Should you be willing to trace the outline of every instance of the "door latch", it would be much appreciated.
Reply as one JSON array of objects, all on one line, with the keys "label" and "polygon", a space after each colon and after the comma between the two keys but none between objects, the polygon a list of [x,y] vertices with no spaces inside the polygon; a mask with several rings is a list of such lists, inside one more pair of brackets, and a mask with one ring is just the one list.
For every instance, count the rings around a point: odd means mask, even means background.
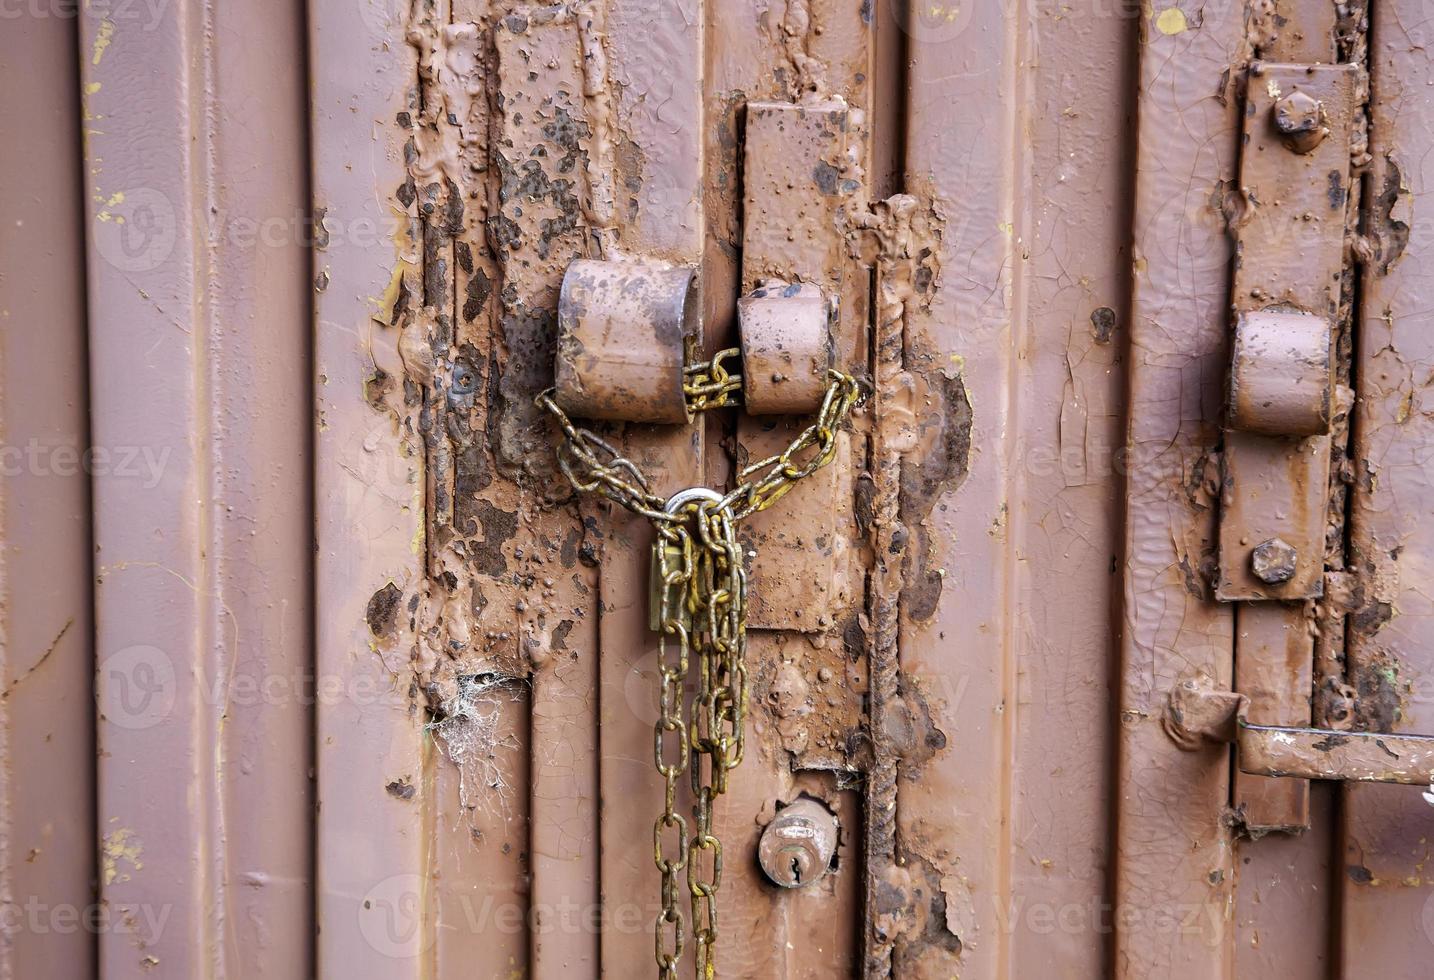
[{"label": "door latch", "polygon": [[1249,721],[1250,699],[1245,694],[1217,689],[1204,677],[1184,680],[1171,691],[1162,721],[1167,733],[1182,749],[1193,750],[1208,742],[1234,743],[1239,771],[1252,775],[1354,782],[1378,782],[1429,786],[1434,780],[1434,735],[1349,731],[1305,727],[1255,724]]}]

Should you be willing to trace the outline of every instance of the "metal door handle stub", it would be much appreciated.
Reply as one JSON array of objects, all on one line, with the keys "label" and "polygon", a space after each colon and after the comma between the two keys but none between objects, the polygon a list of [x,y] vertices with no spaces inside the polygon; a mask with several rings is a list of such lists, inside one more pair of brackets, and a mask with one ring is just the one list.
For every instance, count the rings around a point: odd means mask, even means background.
[{"label": "metal door handle stub", "polygon": [[1228,410],[1229,423],[1233,428],[1266,435],[1300,437],[1329,433],[1332,418],[1334,382],[1330,323],[1323,317],[1299,311],[1265,310],[1241,313],[1237,320],[1233,341]]},{"label": "metal door handle stub", "polygon": [[815,283],[765,281],[738,301],[738,312],[743,368],[743,400],[750,415],[809,414],[820,406],[828,385],[828,373],[833,364],[831,329],[837,310]]}]

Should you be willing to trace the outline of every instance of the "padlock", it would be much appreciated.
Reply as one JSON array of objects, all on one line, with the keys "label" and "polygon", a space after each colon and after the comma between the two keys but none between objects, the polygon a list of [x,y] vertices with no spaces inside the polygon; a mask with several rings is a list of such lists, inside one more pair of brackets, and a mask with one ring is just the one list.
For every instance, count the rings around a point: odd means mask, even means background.
[{"label": "padlock", "polygon": [[[683,581],[669,586],[664,583],[661,567],[661,556],[666,553],[669,570],[681,570],[688,559],[681,545],[659,534],[652,547],[649,582],[649,627],[653,632],[662,633],[661,604],[664,588],[668,588],[669,614],[685,627],[691,628],[691,616],[686,601],[687,581]],[[674,516],[690,505],[699,502],[716,503],[722,500],[722,494],[708,488],[697,487],[678,491],[664,505],[664,512]]]}]

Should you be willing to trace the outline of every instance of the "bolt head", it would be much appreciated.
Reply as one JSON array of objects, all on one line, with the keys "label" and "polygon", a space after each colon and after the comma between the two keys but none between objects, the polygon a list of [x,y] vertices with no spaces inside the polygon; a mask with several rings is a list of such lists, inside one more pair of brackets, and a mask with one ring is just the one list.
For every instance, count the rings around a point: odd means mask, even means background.
[{"label": "bolt head", "polygon": [[1321,143],[1328,132],[1324,107],[1322,103],[1305,92],[1294,91],[1278,100],[1273,107],[1274,127],[1282,134],[1288,147],[1300,153],[1308,153]]},{"label": "bolt head", "polygon": [[1262,542],[1253,549],[1251,557],[1252,569],[1256,577],[1267,584],[1274,585],[1285,583],[1293,578],[1296,568],[1298,557],[1296,549],[1282,539],[1275,537]]}]

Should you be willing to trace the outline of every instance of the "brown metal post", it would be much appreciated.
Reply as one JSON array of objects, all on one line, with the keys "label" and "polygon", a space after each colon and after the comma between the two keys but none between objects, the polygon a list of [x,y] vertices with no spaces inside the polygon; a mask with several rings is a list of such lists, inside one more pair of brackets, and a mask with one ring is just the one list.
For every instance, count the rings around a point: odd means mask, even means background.
[{"label": "brown metal post", "polygon": [[[692,267],[699,265],[706,228],[706,202],[702,193],[707,125],[701,74],[708,5],[704,0],[687,0],[655,6],[629,0],[618,0],[609,5],[605,33],[610,59],[602,99],[591,107],[608,112],[601,135],[609,144],[596,146],[590,176],[596,215],[613,229],[620,252]],[[659,909],[658,876],[648,843],[654,818],[662,811],[662,784],[653,759],[653,725],[657,718],[656,635],[648,631],[649,524],[616,508],[601,508],[598,528],[601,535],[600,702],[601,895],[607,929],[601,944],[601,969],[606,976],[645,975],[654,972],[653,926]],[[622,449],[656,478],[661,495],[703,484],[703,419],[673,426],[631,425],[623,433]],[[693,959],[688,892],[679,890],[689,936],[683,970],[689,970]],[[621,190],[614,206],[602,212],[602,189],[609,184]],[[680,795],[682,812],[690,817],[688,779],[683,776]],[[641,156],[617,151],[623,140],[644,148]],[[731,910],[730,885],[718,900]],[[699,278],[699,298],[712,286]]]},{"label": "brown metal post", "polygon": [[151,472],[136,475],[119,466],[94,472],[99,739],[99,879],[105,905],[125,921],[152,922],[153,935],[108,929],[100,937],[101,974],[142,977],[159,967],[186,975],[223,971],[305,977],[312,972],[310,792],[311,713],[309,440],[308,245],[304,220],[306,177],[302,21],[290,5],[264,2],[231,9],[165,8],[150,24],[117,10],[85,9],[80,46],[86,102],[85,160],[90,200],[90,352],[95,446],[149,461]]},{"label": "brown metal post", "polygon": [[894,975],[953,975],[988,980],[1009,975],[1013,936],[1003,924],[1012,871],[1010,808],[1016,664],[1013,634],[1015,558],[1009,512],[1016,471],[1015,358],[1025,321],[1027,284],[1019,229],[1029,228],[1029,205],[1016,174],[1024,174],[1024,5],[972,4],[947,23],[917,21],[908,40],[905,191],[938,217],[939,235],[910,249],[931,248],[940,274],[930,292],[909,288],[904,297],[904,368],[918,380],[916,440],[903,467],[900,521],[910,536],[905,546],[899,630],[900,704],[892,706],[910,717],[912,737],[897,766],[895,863],[883,885],[899,898],[875,913],[893,917]]},{"label": "brown metal post", "polygon": [[1240,93],[1227,69],[1241,59],[1245,38],[1245,4],[1228,0],[1203,6],[1199,19],[1183,3],[1146,10],[1141,23],[1133,304],[1131,327],[1124,626],[1122,640],[1114,911],[1116,977],[1209,980],[1227,977],[1233,952],[1228,916],[1235,874],[1232,834],[1219,818],[1230,790],[1227,751],[1219,746],[1182,753],[1160,727],[1161,708],[1169,690],[1189,674],[1202,673],[1224,689],[1230,685],[1233,626],[1230,608],[1216,604],[1207,577],[1215,559],[1215,447],[1226,376],[1228,270],[1231,253],[1221,209],[1221,190],[1236,172]]},{"label": "brown metal post", "polygon": [[1125,508],[1118,489],[1125,478],[1125,365],[1130,357],[1131,193],[1139,20],[1117,6],[1089,1],[1061,8],[1037,5],[1028,24],[1030,132],[1026,168],[1031,215],[1013,230],[1027,265],[1025,334],[1011,342],[1018,354],[1016,490],[1009,518],[1019,573],[1012,624],[1020,680],[1006,707],[1013,712],[1014,762],[1010,802],[1013,848],[1009,899],[1003,896],[1001,926],[1012,934],[1009,978],[1110,976],[1110,881],[1117,696],[1111,682],[1119,649],[1121,580],[1118,570]]}]

